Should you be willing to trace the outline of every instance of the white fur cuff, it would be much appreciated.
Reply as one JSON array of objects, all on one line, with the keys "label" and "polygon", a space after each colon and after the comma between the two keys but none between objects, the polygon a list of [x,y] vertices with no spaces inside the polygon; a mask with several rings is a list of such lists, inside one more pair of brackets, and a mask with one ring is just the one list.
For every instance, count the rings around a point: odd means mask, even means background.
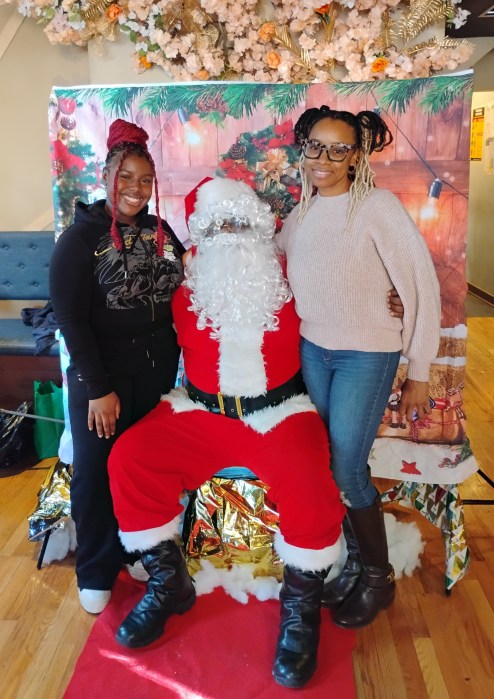
[{"label": "white fur cuff", "polygon": [[303,571],[309,571],[314,572],[321,571],[329,567],[336,562],[339,556],[342,545],[342,536],[337,540],[334,545],[318,550],[301,548],[288,544],[279,530],[275,533],[274,546],[276,551],[283,560],[284,563],[298,568]]},{"label": "white fur cuff", "polygon": [[180,516],[177,516],[175,519],[159,527],[138,531],[126,532],[119,530],[119,536],[123,546],[127,552],[144,552],[165,541],[174,539],[179,532]]}]

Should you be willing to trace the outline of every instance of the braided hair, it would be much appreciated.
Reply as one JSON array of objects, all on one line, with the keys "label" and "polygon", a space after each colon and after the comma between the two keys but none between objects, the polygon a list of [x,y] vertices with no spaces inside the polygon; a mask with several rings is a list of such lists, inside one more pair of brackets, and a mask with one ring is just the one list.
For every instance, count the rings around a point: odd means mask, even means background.
[{"label": "braided hair", "polygon": [[156,240],[158,256],[162,257],[165,243],[168,238],[164,231],[159,211],[159,195],[155,164],[147,148],[148,135],[145,130],[132,123],[119,119],[111,124],[107,141],[108,152],[104,166],[108,168],[118,157],[119,161],[114,179],[113,189],[112,220],[110,231],[112,240],[117,250],[122,251],[123,243],[117,225],[117,197],[118,179],[123,163],[128,156],[133,155],[140,157],[145,157],[151,166],[154,183],[155,204],[157,221],[157,235]]},{"label": "braided hair", "polygon": [[[369,156],[374,151],[379,152],[392,142],[393,138],[384,120],[374,111],[362,111],[356,114],[346,111],[333,110],[325,104],[318,108],[310,108],[301,115],[294,128],[295,140],[301,147],[309,137],[310,132],[319,121],[328,118],[337,121],[342,121],[351,126],[355,134],[358,157],[354,172],[348,175],[351,181],[350,194],[350,205],[348,215],[348,221],[359,203],[370,193],[374,186],[374,173],[370,167]],[[313,189],[304,169],[305,157],[301,152],[300,163],[300,168],[302,184],[302,190],[299,214],[299,221],[303,218],[307,212],[312,195]]]}]

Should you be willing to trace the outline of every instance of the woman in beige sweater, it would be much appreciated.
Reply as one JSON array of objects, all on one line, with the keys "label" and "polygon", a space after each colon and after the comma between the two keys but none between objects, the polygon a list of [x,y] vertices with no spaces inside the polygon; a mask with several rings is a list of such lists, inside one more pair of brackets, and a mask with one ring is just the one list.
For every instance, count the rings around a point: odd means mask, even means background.
[{"label": "woman in beige sweater", "polygon": [[[301,203],[289,214],[277,242],[287,256],[289,280],[301,321],[301,352],[303,376],[310,396],[329,429],[332,471],[348,509],[344,528],[349,555],[341,575],[325,587],[325,605],[333,609],[334,623],[345,628],[358,628],[371,623],[379,611],[390,605],[394,598],[394,573],[389,561],[380,497],[372,483],[366,462],[386,406],[401,354],[408,358],[408,374],[402,389],[400,412],[403,420],[430,413],[428,385],[430,364],[437,352],[440,329],[440,305],[438,281],[426,243],[400,201],[389,191],[374,188],[368,157],[374,151],[380,151],[393,140],[385,122],[375,112],[363,111],[356,115],[324,106],[307,110],[295,125],[295,137],[301,148],[300,166],[303,185]],[[387,291],[394,284],[405,307],[403,320],[388,314]]]}]

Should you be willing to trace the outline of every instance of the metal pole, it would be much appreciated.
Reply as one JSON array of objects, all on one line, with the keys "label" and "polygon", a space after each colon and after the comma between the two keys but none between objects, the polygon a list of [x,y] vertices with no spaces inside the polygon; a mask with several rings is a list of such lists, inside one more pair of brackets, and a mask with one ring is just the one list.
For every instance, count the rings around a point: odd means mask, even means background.
[{"label": "metal pole", "polygon": [[1,413],[34,419],[44,420],[64,424],[65,421],[62,419],[51,418],[18,411],[13,411],[4,409],[0,409],[0,413]]}]

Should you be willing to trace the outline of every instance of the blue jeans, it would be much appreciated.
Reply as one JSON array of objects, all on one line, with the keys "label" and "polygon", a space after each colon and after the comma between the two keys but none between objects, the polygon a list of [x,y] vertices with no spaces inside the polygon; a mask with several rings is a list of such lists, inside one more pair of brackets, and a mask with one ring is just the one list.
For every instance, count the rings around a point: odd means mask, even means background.
[{"label": "blue jeans", "polygon": [[303,376],[309,395],[328,428],[331,454],[331,469],[337,485],[347,506],[356,509],[362,509],[372,504],[376,498],[376,490],[372,483],[367,463],[370,451],[390,395],[401,352],[368,352],[348,350],[328,350],[301,338],[301,360]]}]

